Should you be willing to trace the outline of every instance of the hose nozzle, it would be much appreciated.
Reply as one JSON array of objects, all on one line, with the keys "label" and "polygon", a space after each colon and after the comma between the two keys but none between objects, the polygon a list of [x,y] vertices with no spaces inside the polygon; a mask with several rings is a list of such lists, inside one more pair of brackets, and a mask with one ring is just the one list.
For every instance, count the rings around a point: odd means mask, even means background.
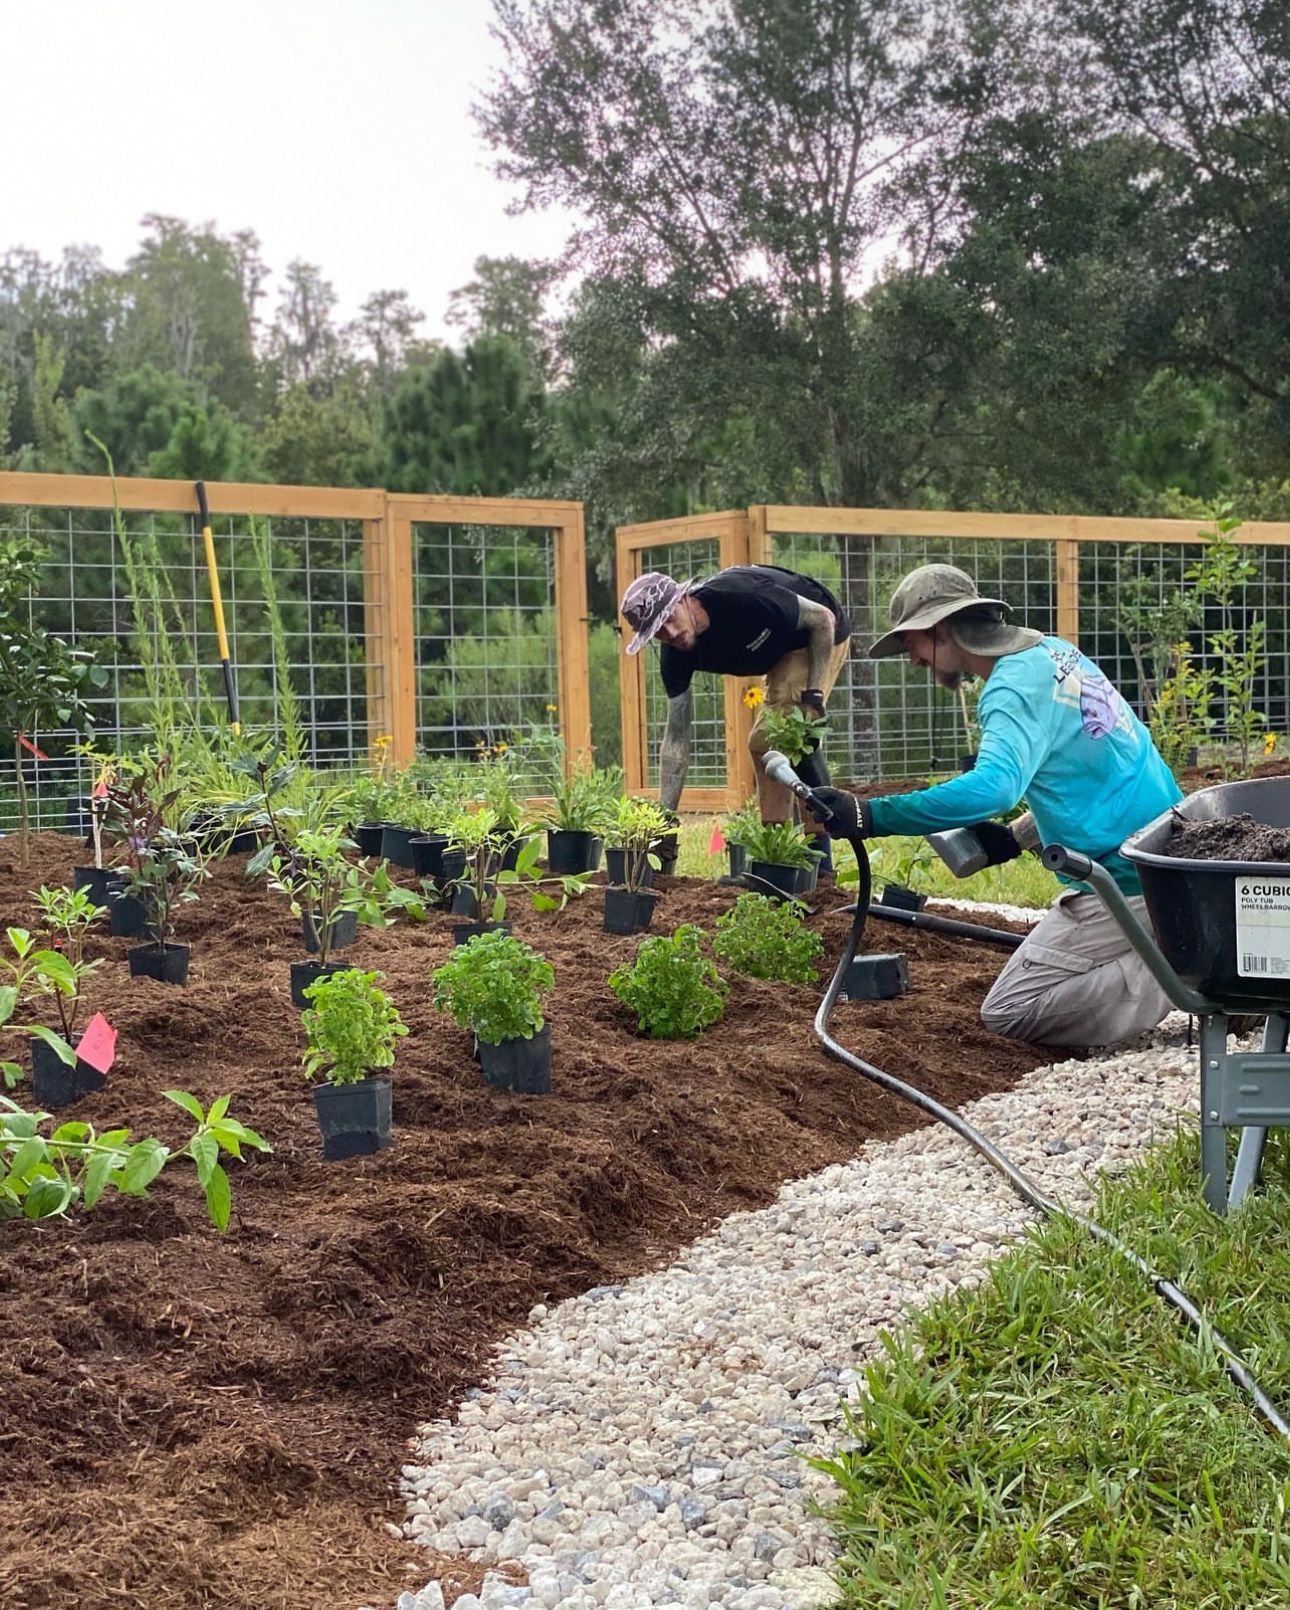
[{"label": "hose nozzle", "polygon": [[767,750],[762,757],[761,763],[767,777],[789,790],[822,824],[832,820],[834,813],[798,775],[787,757],[779,750]]}]

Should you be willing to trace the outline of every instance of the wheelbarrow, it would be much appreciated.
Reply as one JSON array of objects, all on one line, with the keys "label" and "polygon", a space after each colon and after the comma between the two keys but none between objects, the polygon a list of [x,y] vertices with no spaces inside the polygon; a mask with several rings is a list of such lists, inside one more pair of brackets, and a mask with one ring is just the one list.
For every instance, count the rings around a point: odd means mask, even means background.
[{"label": "wheelbarrow", "polygon": [[[1087,856],[1059,845],[1046,845],[1041,856],[1046,867],[1091,886],[1172,1003],[1199,1019],[1201,1158],[1205,1202],[1218,1214],[1238,1206],[1259,1179],[1268,1128],[1290,1125],[1290,1058],[1286,1050],[1290,1025],[1290,863],[1177,858],[1162,853],[1179,825],[1244,813],[1269,826],[1290,828],[1290,776],[1225,784],[1198,791],[1129,837],[1120,853],[1138,869],[1154,935],[1137,919],[1109,872]],[[1262,1045],[1258,1051],[1228,1053],[1228,1019],[1237,1013],[1266,1016]],[[1229,1182],[1227,1167],[1226,1130],[1240,1128],[1241,1136]]]}]

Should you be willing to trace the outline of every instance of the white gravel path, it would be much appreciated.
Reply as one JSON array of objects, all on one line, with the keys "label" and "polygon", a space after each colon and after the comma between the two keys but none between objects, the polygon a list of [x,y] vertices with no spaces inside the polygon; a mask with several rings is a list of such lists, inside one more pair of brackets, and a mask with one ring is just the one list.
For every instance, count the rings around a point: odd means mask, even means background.
[{"label": "white gravel path", "polygon": [[[486,1562],[519,1561],[529,1578],[525,1588],[490,1573],[479,1596],[458,1599],[459,1610],[528,1605],[556,1610],[706,1610],[808,1610],[837,1596],[828,1567],[835,1554],[827,1527],[808,1512],[811,1500],[829,1502],[831,1483],[805,1466],[800,1455],[834,1450],[842,1433],[839,1401],[857,1396],[856,1378],[878,1349],[878,1335],[932,1296],[973,1279],[1033,1219],[996,1173],[946,1130],[936,1125],[869,1147],[853,1161],[786,1185],[767,1209],[734,1215],[660,1271],[530,1313],[530,1327],[503,1344],[487,1388],[471,1393],[454,1418],[425,1426],[402,1473],[409,1506],[406,1535],[442,1551]],[[1196,1053],[1185,1046],[1187,1019],[1177,1014],[1139,1047],[1038,1069],[1012,1091],[975,1102],[965,1112],[1048,1192],[1074,1205],[1087,1205],[1097,1171],[1123,1167],[1196,1107]],[[440,1610],[440,1585],[399,1598],[399,1610]]]}]

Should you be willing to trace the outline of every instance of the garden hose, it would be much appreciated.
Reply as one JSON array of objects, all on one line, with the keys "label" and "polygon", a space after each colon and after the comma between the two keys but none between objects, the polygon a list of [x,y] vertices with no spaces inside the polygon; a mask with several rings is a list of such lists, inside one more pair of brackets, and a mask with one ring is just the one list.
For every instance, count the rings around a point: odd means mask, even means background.
[{"label": "garden hose", "polygon": [[241,733],[236,687],[231,663],[216,556],[204,480],[198,480],[195,485],[200,517],[213,611],[231,731],[235,734]]},{"label": "garden hose", "polygon": [[[1048,1197],[1006,1155],[961,1116],[922,1091],[854,1055],[836,1042],[828,1032],[828,1020],[838,999],[844,977],[858,950],[868,913],[872,881],[868,857],[862,837],[847,838],[855,854],[859,873],[859,887],[851,929],[840,960],[813,1022],[814,1033],[824,1049],[854,1071],[947,1126],[997,1170],[1023,1201],[1049,1218],[1064,1217],[1116,1253],[1153,1286],[1155,1293],[1182,1314],[1198,1337],[1209,1344],[1221,1358],[1229,1377],[1246,1393],[1265,1420],[1283,1439],[1290,1443],[1290,1425],[1270,1399],[1232,1345],[1206,1319],[1192,1299],[1173,1282],[1161,1276],[1127,1244],[1103,1226]],[[830,815],[821,803],[813,804],[803,784],[798,797],[825,821]]]}]

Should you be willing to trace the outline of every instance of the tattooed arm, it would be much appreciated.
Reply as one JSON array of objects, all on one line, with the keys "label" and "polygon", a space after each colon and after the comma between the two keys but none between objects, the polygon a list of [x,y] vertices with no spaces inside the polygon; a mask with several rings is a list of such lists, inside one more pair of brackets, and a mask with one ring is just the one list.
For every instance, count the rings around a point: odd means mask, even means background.
[{"label": "tattooed arm", "polygon": [[660,802],[665,810],[675,811],[682,792],[689,764],[692,729],[692,690],[688,688],[668,701],[665,731],[660,752]]},{"label": "tattooed arm", "polygon": [[807,688],[821,689],[833,653],[836,618],[831,610],[816,601],[798,597],[798,626],[810,632],[807,645],[808,663]]}]

